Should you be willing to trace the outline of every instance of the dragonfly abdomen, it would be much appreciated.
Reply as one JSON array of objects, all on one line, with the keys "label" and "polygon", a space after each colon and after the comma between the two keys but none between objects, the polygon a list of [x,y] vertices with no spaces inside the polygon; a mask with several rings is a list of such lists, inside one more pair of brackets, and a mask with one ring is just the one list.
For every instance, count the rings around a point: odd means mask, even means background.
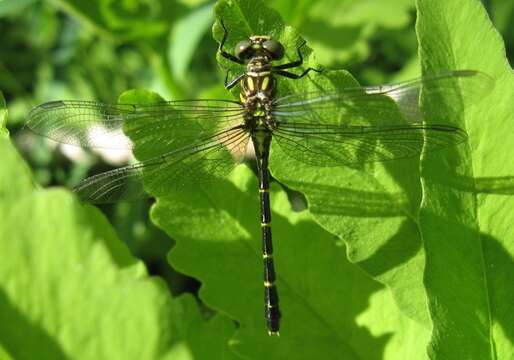
[{"label": "dragonfly abdomen", "polygon": [[269,151],[272,137],[270,132],[264,129],[259,129],[252,134],[252,140],[255,150],[258,168],[261,217],[262,245],[262,253],[264,265],[264,295],[265,301],[264,308],[264,312],[268,330],[270,335],[278,335],[280,318],[279,301],[277,289],[275,283],[276,279],[274,266],[272,241],[271,220],[270,200],[269,191],[269,180],[270,176],[268,167]]}]

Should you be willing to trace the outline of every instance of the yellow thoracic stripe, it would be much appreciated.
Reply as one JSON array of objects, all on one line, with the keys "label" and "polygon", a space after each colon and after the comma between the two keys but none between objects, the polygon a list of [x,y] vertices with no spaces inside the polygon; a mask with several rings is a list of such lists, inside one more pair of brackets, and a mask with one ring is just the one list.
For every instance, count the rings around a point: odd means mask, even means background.
[{"label": "yellow thoracic stripe", "polygon": [[254,91],[255,89],[255,85],[252,77],[247,77],[247,79],[246,79],[248,87],[250,91]]},{"label": "yellow thoracic stripe", "polygon": [[269,77],[267,76],[265,76],[262,81],[260,87],[262,91],[266,90],[269,84]]}]

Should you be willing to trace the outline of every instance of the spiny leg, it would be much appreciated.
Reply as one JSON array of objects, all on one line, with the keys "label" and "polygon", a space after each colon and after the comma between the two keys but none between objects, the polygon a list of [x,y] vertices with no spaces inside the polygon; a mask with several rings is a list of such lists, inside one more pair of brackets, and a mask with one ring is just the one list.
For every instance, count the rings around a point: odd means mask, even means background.
[{"label": "spiny leg", "polygon": [[310,67],[303,71],[300,75],[283,70],[296,67],[303,65],[303,57],[301,53],[301,48],[306,44],[305,40],[301,45],[297,47],[297,52],[299,59],[293,62],[276,66],[273,66],[272,71],[275,74],[286,77],[292,79],[299,79],[307,75],[310,71],[314,71],[319,73],[323,70],[312,68]]},{"label": "spiny leg", "polygon": [[321,72],[323,71],[319,69],[315,69],[310,67],[304,71],[299,75],[283,70],[288,69],[300,66],[303,64],[303,57],[301,52],[301,48],[307,43],[304,40],[297,48],[297,52],[299,59],[295,61],[285,64],[274,66],[273,65],[272,72],[278,75],[293,79],[298,79],[303,77],[311,71]]},{"label": "spiny leg", "polygon": [[309,67],[300,74],[301,75],[296,74],[283,70],[278,70],[272,69],[272,72],[275,74],[286,77],[292,79],[299,79],[305,76],[306,75],[311,71],[320,72],[322,72],[322,70],[320,70],[312,68]]},{"label": "spiny leg", "polygon": [[246,74],[241,74],[239,75],[235,78],[229,81],[228,80],[230,70],[227,70],[227,71],[224,84],[225,88],[225,89],[229,90],[233,88],[245,75]]},{"label": "spiny leg", "polygon": [[306,41],[303,41],[297,48],[297,52],[299,59],[295,61],[288,63],[275,66],[273,66],[273,69],[287,69],[297,67],[302,65],[303,63],[303,57],[301,52],[301,48],[305,45],[306,45]]},{"label": "spiny leg", "polygon": [[220,23],[224,31],[224,34],[221,42],[218,48],[219,53],[224,57],[229,60],[236,63],[243,65],[244,61],[229,53],[223,49],[225,43],[228,37],[228,32],[222,20],[220,18]]}]

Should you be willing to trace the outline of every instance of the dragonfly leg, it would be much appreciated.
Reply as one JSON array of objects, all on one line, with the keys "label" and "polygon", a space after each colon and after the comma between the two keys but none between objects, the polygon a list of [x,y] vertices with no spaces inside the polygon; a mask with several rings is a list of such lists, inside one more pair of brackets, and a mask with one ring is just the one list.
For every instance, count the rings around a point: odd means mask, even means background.
[{"label": "dragonfly leg", "polygon": [[288,63],[275,66],[273,66],[273,69],[287,69],[297,67],[302,65],[303,63],[303,57],[301,52],[301,48],[306,44],[306,41],[303,41],[297,48],[297,52],[299,59],[295,61]]},{"label": "dragonfly leg", "polygon": [[222,20],[220,18],[220,23],[224,31],[224,34],[222,40],[219,45],[218,50],[219,53],[225,58],[233,62],[243,65],[244,61],[231,54],[224,50],[224,45],[228,37],[228,32]]},{"label": "dragonfly leg", "polygon": [[272,70],[275,74],[286,77],[292,79],[299,79],[303,77],[309,73],[310,71],[321,72],[322,72],[322,70],[311,68],[309,67],[300,74],[296,74],[283,70],[275,70],[275,68]]},{"label": "dragonfly leg", "polygon": [[235,86],[244,76],[246,74],[241,74],[239,75],[235,78],[229,81],[228,79],[230,71],[231,70],[227,70],[227,71],[224,84],[225,88],[225,89],[229,90]]}]

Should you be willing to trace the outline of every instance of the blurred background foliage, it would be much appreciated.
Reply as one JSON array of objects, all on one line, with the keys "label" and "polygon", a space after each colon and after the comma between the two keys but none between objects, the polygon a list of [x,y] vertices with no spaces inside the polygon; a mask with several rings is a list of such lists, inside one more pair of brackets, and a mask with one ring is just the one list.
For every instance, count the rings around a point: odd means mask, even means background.
[{"label": "blurred background foliage", "polygon": [[[25,119],[32,106],[42,102],[60,99],[84,99],[115,103],[119,94],[130,88],[143,88],[156,91],[168,99],[231,97],[223,88],[224,71],[217,65],[215,55],[218,44],[212,39],[211,29],[214,19],[212,1],[198,0],[0,0],[0,31],[2,42],[0,53],[0,90],[5,96],[10,114],[8,128],[20,149],[33,168],[37,181],[44,186],[57,185],[73,186],[88,175],[113,168],[127,161],[126,157],[103,153],[91,154],[67,147],[59,147],[22,129]],[[315,52],[318,62],[329,69],[348,69],[362,84],[377,84],[418,76],[418,67],[414,0],[267,0],[268,5],[280,13],[286,23],[296,28],[303,35]],[[195,290],[198,284],[170,269],[165,257],[173,241],[149,222],[148,213],[151,202],[134,203],[103,206],[105,213],[134,254],[146,262],[151,272],[165,277],[174,294]],[[489,0],[484,2],[494,23],[506,42],[507,52],[511,65],[514,54],[514,1]]]}]

